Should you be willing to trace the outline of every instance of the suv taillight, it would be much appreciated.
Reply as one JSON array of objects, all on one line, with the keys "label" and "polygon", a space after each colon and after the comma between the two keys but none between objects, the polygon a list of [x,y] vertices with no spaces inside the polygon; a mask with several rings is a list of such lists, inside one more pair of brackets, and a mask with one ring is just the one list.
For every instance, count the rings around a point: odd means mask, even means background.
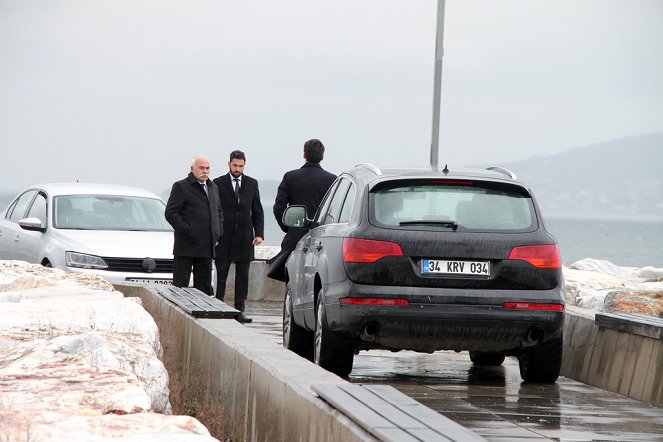
[{"label": "suv taillight", "polygon": [[521,310],[544,311],[564,311],[564,304],[544,303],[515,302],[503,302],[503,308],[510,309]]},{"label": "suv taillight", "polygon": [[521,246],[513,248],[508,259],[519,260],[523,260],[528,262],[537,268],[546,269],[557,269],[561,267],[561,260],[558,245],[554,244],[549,244],[547,245],[543,245]]},{"label": "suv taillight", "polygon": [[371,263],[388,256],[403,256],[402,250],[398,244],[392,242],[354,238],[345,238],[343,241],[343,260],[347,263]]}]

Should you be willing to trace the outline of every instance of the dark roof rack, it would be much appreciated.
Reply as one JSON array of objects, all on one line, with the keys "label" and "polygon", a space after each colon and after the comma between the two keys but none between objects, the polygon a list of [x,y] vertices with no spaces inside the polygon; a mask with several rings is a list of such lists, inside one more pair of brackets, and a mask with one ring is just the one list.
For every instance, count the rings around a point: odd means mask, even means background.
[{"label": "dark roof rack", "polygon": [[508,169],[496,166],[493,166],[485,168],[488,170],[494,171],[502,173],[506,175],[512,179],[516,180],[517,178],[515,174],[509,170]]},{"label": "dark roof rack", "polygon": [[377,175],[382,175],[382,171],[376,166],[370,163],[361,163],[359,164],[358,164],[354,167],[362,167],[370,170],[376,174]]}]

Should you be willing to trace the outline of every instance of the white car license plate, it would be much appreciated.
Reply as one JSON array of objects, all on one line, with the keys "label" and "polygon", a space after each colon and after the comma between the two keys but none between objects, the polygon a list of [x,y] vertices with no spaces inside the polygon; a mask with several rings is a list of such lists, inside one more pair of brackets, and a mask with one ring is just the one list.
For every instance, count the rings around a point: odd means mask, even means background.
[{"label": "white car license plate", "polygon": [[475,275],[490,276],[490,263],[485,261],[466,261],[444,260],[422,259],[422,273],[428,274],[432,273],[445,274]]},{"label": "white car license plate", "polygon": [[172,285],[172,280],[170,279],[157,279],[137,278],[127,278],[126,280],[129,282],[134,282],[150,284],[165,285]]}]

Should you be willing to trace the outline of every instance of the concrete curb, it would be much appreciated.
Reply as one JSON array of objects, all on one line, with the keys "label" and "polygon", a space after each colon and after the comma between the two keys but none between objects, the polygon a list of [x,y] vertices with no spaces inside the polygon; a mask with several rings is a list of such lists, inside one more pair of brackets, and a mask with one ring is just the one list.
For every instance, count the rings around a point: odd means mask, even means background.
[{"label": "concrete curb", "polygon": [[594,320],[595,312],[567,305],[564,334],[564,348],[562,368],[562,375],[569,378],[659,407],[663,406],[663,383],[659,381],[663,376],[663,341],[622,331],[611,330],[597,326]]}]

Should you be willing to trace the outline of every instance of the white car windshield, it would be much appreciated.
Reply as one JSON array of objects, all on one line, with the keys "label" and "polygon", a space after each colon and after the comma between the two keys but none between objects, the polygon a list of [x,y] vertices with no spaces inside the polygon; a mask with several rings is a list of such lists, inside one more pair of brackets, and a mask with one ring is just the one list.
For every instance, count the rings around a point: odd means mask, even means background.
[{"label": "white car windshield", "polygon": [[61,229],[96,230],[127,230],[150,231],[172,231],[172,228],[166,220],[164,215],[165,205],[162,200],[151,198],[127,196],[101,195],[68,195],[54,197],[53,220],[54,227]]}]

